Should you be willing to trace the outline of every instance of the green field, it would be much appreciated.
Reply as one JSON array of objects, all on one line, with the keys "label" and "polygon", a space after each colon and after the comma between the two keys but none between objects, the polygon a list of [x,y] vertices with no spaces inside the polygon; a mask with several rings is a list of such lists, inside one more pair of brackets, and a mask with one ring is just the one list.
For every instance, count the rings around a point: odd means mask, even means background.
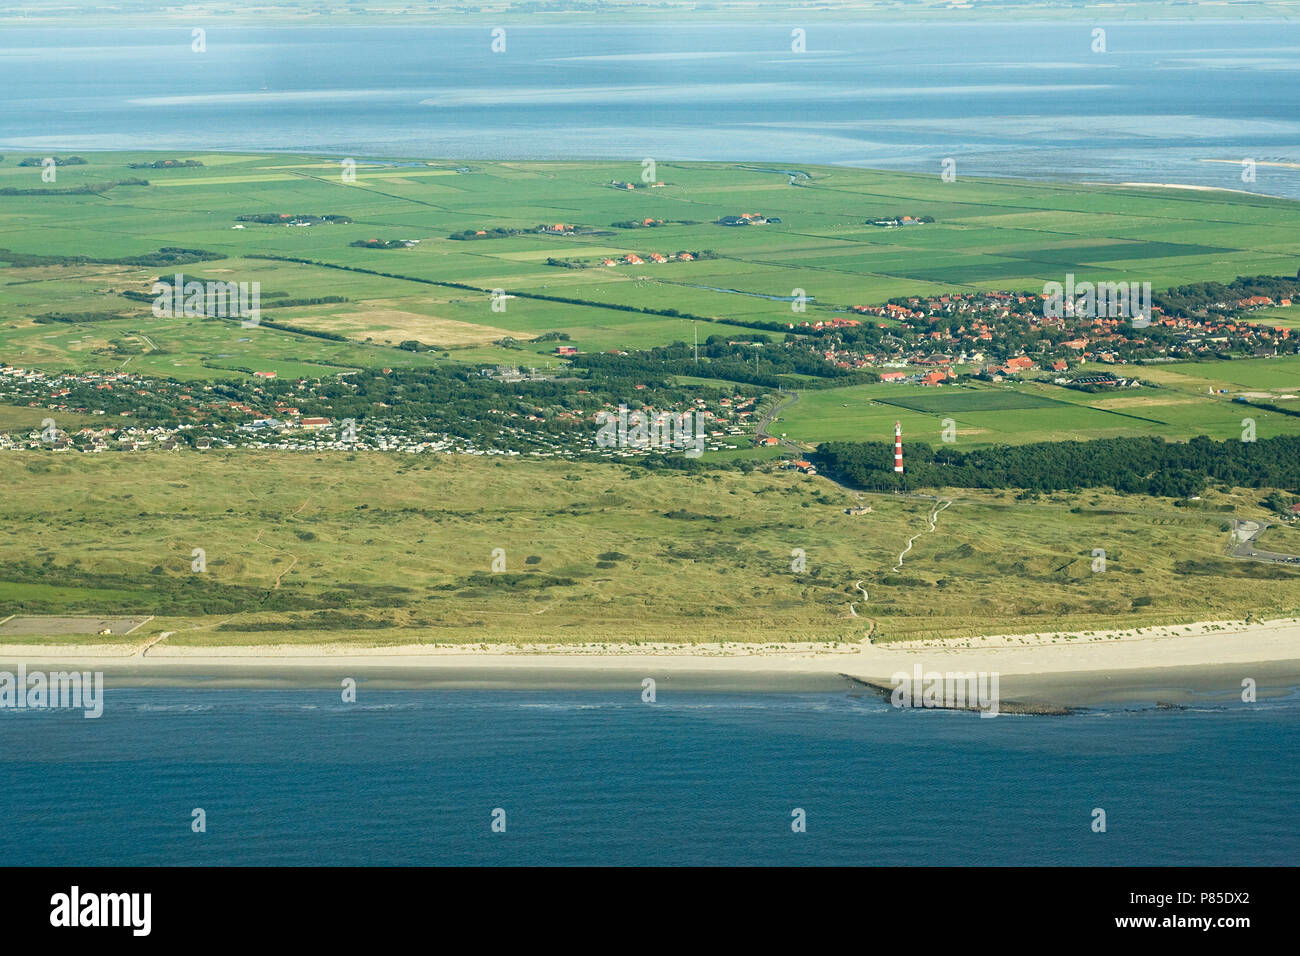
[{"label": "green field", "polygon": [[[1258,437],[1300,433],[1300,417],[1245,406],[1231,399],[1244,391],[1275,399],[1270,390],[1300,388],[1300,357],[1129,367],[1122,374],[1136,375],[1161,386],[1090,393],[1052,385],[1051,380],[993,384],[972,381],[932,388],[898,384],[863,385],[801,392],[799,401],[785,408],[771,431],[808,444],[830,441],[891,441],[894,421],[901,422],[906,437],[939,444],[945,419],[954,420],[958,444],[1022,443],[1147,435],[1182,441],[1202,434],[1219,439],[1240,437],[1244,417],[1254,418]],[[1277,398],[1276,404],[1300,411],[1300,401]]]},{"label": "green field", "polygon": [[[100,153],[84,166],[61,167],[53,187],[9,156],[0,165],[0,188],[62,190],[144,176],[151,183],[92,194],[0,195],[0,246],[19,253],[108,259],[143,255],[165,246],[208,250],[227,257],[185,270],[206,278],[260,283],[264,295],[345,296],[348,303],[278,309],[268,297],[263,312],[276,321],[346,336],[344,343],[258,329],[255,344],[220,323],[153,318],[147,306],[121,298],[121,290],[147,291],[163,269],[98,263],[0,268],[0,346],[7,362],[46,368],[119,367],[182,378],[248,374],[255,359],[303,375],[367,364],[404,365],[427,361],[521,362],[521,353],[492,345],[506,335],[525,340],[523,359],[544,365],[555,345],[525,341],[548,330],[564,332],[584,352],[691,341],[692,322],[627,309],[668,309],[717,321],[700,333],[747,334],[727,321],[788,322],[830,316],[833,310],[907,294],[984,289],[1037,289],[1071,271],[1080,280],[1144,279],[1157,287],[1261,273],[1294,274],[1300,249],[1300,203],[1234,194],[965,179],[946,184],[936,176],[813,166],[804,185],[790,186],[786,176],[728,164],[664,163],[657,170],[663,189],[613,190],[611,179],[639,181],[640,166],[626,163],[448,163],[417,169],[359,165],[355,184],[344,183],[336,165],[319,157],[198,155],[205,167],[130,171],[127,162],[156,160],[158,154]],[[713,249],[718,259],[568,270],[547,265],[547,260]],[[556,221],[591,227],[601,235],[527,235],[476,242],[445,238],[467,229],[525,229]],[[252,223],[236,231],[235,216],[268,212],[348,215],[353,224],[290,227]],[[33,317],[56,311],[121,313],[122,319],[77,326],[32,325]],[[938,221],[906,230],[868,227],[865,220],[903,209]],[[582,299],[587,306],[510,297],[504,311],[492,311],[491,289]],[[729,229],[712,221],[744,211],[779,217],[780,224]],[[396,278],[249,257],[273,254],[394,274]],[[648,217],[697,223],[636,230],[611,229],[611,222]],[[367,238],[420,240],[414,247],[390,250],[352,248],[348,243]],[[798,288],[814,299],[801,317],[768,296],[789,296]],[[408,338],[450,351],[414,354],[394,347]],[[480,291],[447,288],[412,280],[462,283]]]}]

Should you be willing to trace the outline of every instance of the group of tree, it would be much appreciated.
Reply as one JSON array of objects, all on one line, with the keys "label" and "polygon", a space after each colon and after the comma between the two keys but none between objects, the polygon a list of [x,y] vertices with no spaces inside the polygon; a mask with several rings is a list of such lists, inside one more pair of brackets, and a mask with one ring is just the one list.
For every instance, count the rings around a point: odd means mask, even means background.
[{"label": "group of tree", "polygon": [[354,241],[348,244],[353,247],[388,250],[406,248],[411,244],[406,241],[400,240],[367,239]]},{"label": "group of tree", "polygon": [[880,226],[885,225],[901,224],[905,220],[918,223],[934,223],[935,220],[933,216],[907,217],[903,214],[882,216],[867,220],[868,224]]},{"label": "group of tree", "polygon": [[671,375],[686,375],[746,383],[766,388],[777,388],[788,383],[781,375],[809,376],[800,387],[812,388],[877,382],[880,376],[873,371],[844,369],[828,363],[819,355],[810,350],[790,346],[789,342],[773,343],[765,336],[755,336],[750,343],[737,342],[725,336],[713,335],[698,346],[698,363],[696,359],[696,347],[684,342],[637,351],[626,355],[599,353],[579,355],[570,359],[573,365],[606,373],[616,371],[626,376],[664,377]]},{"label": "group of tree", "polygon": [[1273,299],[1275,303],[1283,299],[1300,299],[1300,270],[1295,278],[1263,275],[1250,277],[1238,277],[1229,283],[1203,282],[1174,287],[1152,296],[1152,302],[1168,315],[1185,317],[1213,312],[1224,315],[1234,315],[1240,311],[1239,301],[1256,296],[1263,296]]},{"label": "group of tree", "polygon": [[52,157],[27,157],[19,161],[17,165],[21,167],[41,167],[45,164],[46,159],[52,159],[54,166],[59,167],[81,165],[86,165],[87,161],[83,158],[79,156],[75,156],[61,157],[56,156]]},{"label": "group of tree", "polygon": [[654,228],[674,225],[691,226],[701,224],[697,221],[681,220],[663,220],[651,218],[647,220],[624,220],[611,223],[611,227],[622,229],[633,229]]},{"label": "group of tree", "polygon": [[105,193],[119,186],[149,186],[149,180],[134,178],[115,181],[80,185],[72,187],[8,187],[0,188],[0,196],[43,196],[66,195],[92,195]]},{"label": "group of tree", "polygon": [[[138,255],[113,258],[84,256],[68,256],[21,253],[0,247],[0,262],[6,262],[16,268],[97,264],[106,265],[129,265],[167,268],[196,262],[218,260],[226,257],[222,254],[200,249],[190,249],[179,247],[163,247],[156,251]],[[152,301],[153,296],[149,295],[146,300]]]},{"label": "group of tree", "polygon": [[1215,441],[1202,435],[1187,442],[1168,442],[1158,437],[1135,437],[990,446],[962,452],[951,445],[934,446],[911,441],[906,448],[906,471],[900,475],[893,471],[893,444],[886,442],[834,442],[821,444],[816,457],[821,471],[859,487],[877,490],[910,490],[920,488],[955,487],[997,489],[1016,488],[1042,492],[1070,491],[1105,486],[1126,493],[1181,497],[1199,494],[1210,482],[1235,487],[1292,487],[1300,475],[1300,436],[1281,436],[1250,442],[1235,440]]},{"label": "group of tree", "polygon": [[73,324],[81,324],[116,320],[125,317],[116,313],[108,312],[77,312],[73,313],[59,312],[47,313],[33,317],[33,322],[40,324],[60,323]]},{"label": "group of tree", "polygon": [[478,230],[468,229],[449,235],[448,238],[453,240],[466,241],[508,238],[522,234],[522,230],[497,227],[486,230]]}]

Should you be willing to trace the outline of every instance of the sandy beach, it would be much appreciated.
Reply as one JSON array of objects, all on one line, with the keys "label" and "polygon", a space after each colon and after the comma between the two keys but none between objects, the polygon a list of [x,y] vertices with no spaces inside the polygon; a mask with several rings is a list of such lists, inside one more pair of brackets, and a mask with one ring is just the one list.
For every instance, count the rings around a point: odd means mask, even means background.
[{"label": "sandy beach", "polygon": [[1109,700],[1140,699],[1179,702],[1205,695],[1238,696],[1245,678],[1256,680],[1262,696],[1300,686],[1300,619],[1255,622],[1217,622],[1081,634],[1020,634],[900,644],[780,645],[775,644],[587,646],[543,645],[413,646],[363,647],[355,645],[314,646],[190,647],[145,643],[110,645],[5,645],[0,648],[0,668],[100,670],[111,685],[138,686],[201,682],[203,686],[327,685],[349,676],[376,687],[583,688],[638,687],[645,676],[678,689],[757,690],[806,690],[846,688],[860,681],[888,684],[897,671],[975,671],[1001,674],[1003,697],[1069,706]]}]

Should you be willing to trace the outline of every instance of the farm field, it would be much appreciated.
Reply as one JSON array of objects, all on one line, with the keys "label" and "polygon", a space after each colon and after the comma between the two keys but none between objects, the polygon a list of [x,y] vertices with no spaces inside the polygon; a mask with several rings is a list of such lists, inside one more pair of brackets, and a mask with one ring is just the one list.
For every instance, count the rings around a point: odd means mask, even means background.
[{"label": "farm field", "polygon": [[[1160,382],[1163,387],[1088,393],[1042,382],[1002,383],[965,382],[932,388],[918,385],[876,384],[803,391],[798,402],[783,409],[771,432],[808,444],[830,441],[890,441],[895,420],[901,423],[907,438],[939,445],[946,418],[954,420],[958,444],[1006,444],[1148,435],[1181,441],[1203,434],[1220,440],[1241,436],[1243,417],[1255,419],[1257,437],[1300,433],[1300,418],[1231,402],[1233,394],[1265,388],[1261,383],[1245,388],[1229,379],[1300,384],[1300,363],[1291,358],[1128,368],[1125,373]],[[1210,386],[1229,389],[1228,395],[1206,393]]]},{"label": "farm field", "polygon": [[[642,183],[639,163],[450,163],[414,169],[358,162],[355,183],[344,183],[340,166],[317,157],[196,154],[203,167],[133,170],[126,164],[160,159],[152,153],[90,153],[86,165],[58,167],[56,184],[42,184],[39,168],[17,166],[15,155],[0,161],[0,251],[91,259],[71,265],[0,265],[0,348],[11,363],[44,368],[121,367],[184,378],[248,374],[273,361],[291,375],[378,364],[400,367],[429,362],[545,363],[555,345],[527,341],[545,332],[563,332],[582,351],[641,348],[692,339],[692,322],[638,310],[671,310],[716,321],[699,325],[700,334],[746,335],[744,322],[817,321],[856,304],[878,304],[893,296],[949,291],[1040,289],[1048,280],[1143,280],[1156,287],[1260,273],[1294,275],[1300,248],[1300,207],[1288,201],[1215,192],[1173,195],[1161,190],[969,179],[946,183],[935,176],[812,166],[796,186],[784,174],[731,164],[663,163],[655,171],[662,188]],[[260,282],[267,319],[346,338],[340,342],[262,328],[253,339],[221,324],[156,318],[121,291],[148,292],[156,276],[179,272],[226,281]],[[151,253],[163,247],[209,250],[226,258],[177,269],[104,262]],[[548,259],[579,262],[710,249],[716,258],[574,269],[548,265]],[[447,238],[467,230],[530,230],[543,223],[577,225],[587,232],[461,241]],[[234,220],[267,213],[347,216],[351,223],[286,226]],[[119,319],[69,325],[33,325],[33,318],[53,312],[119,315]],[[911,228],[873,228],[866,220],[903,213],[937,220]],[[713,220],[749,211],[780,220],[763,226],[726,227]],[[406,249],[355,248],[350,243],[369,239],[419,241]],[[274,300],[342,296],[347,302],[277,308]],[[133,178],[150,182],[85,193],[64,192]],[[807,312],[795,314],[786,300],[800,289],[808,297]],[[661,227],[628,230],[611,223],[663,219]],[[409,338],[441,351],[413,352],[395,348]],[[493,344],[508,336],[520,340],[525,354]],[[583,304],[529,299],[521,294],[571,298]],[[307,259],[339,268],[253,257]],[[614,189],[615,179],[643,188]],[[495,288],[508,295],[493,309]]]},{"label": "farm field", "polygon": [[1252,315],[1252,323],[1277,327],[1300,328],[1300,306],[1294,305],[1289,306],[1262,309]]},{"label": "farm field", "polygon": [[[9,491],[0,510],[8,534],[0,545],[0,598],[11,613],[124,617],[148,612],[158,616],[131,635],[142,643],[168,630],[174,644],[595,642],[752,640],[758,630],[775,641],[859,641],[875,619],[879,640],[986,633],[1012,620],[1024,630],[1077,630],[1294,612],[1300,601],[1300,571],[1227,559],[1229,516],[1264,517],[1254,494],[1209,492],[1197,508],[1103,494],[1060,495],[1020,501],[1009,493],[959,492],[938,518],[936,534],[923,534],[895,573],[906,539],[924,531],[935,501],[889,495],[854,496],[824,479],[778,471],[691,476],[616,466],[488,460],[466,456],[318,455],[243,452],[73,456],[18,452],[0,456],[0,475]],[[1093,548],[1106,549],[1106,573],[1091,570]],[[861,500],[874,507],[870,514],[848,517],[843,509]],[[806,550],[806,572],[791,571],[794,548]],[[57,636],[0,635],[0,641],[61,640]],[[504,551],[505,571],[491,571],[495,548]],[[206,571],[193,571],[195,548],[203,549]],[[77,642],[121,642],[121,637],[76,637]],[[871,595],[869,609],[854,586],[860,580]]]},{"label": "farm field", "polygon": [[1300,356],[1284,356],[1275,358],[1248,360],[1190,362],[1143,368],[1141,376],[1179,387],[1202,391],[1206,388],[1227,389],[1230,393],[1251,391],[1276,393],[1274,397],[1300,392]]}]

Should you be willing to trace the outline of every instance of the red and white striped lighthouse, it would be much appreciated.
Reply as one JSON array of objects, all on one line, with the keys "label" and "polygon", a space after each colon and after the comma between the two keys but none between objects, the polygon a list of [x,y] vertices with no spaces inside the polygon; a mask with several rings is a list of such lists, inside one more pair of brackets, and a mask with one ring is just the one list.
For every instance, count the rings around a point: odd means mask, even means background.
[{"label": "red and white striped lighthouse", "polygon": [[894,472],[902,474],[903,470],[902,442],[901,435],[901,422],[896,422],[895,427],[895,451]]}]

